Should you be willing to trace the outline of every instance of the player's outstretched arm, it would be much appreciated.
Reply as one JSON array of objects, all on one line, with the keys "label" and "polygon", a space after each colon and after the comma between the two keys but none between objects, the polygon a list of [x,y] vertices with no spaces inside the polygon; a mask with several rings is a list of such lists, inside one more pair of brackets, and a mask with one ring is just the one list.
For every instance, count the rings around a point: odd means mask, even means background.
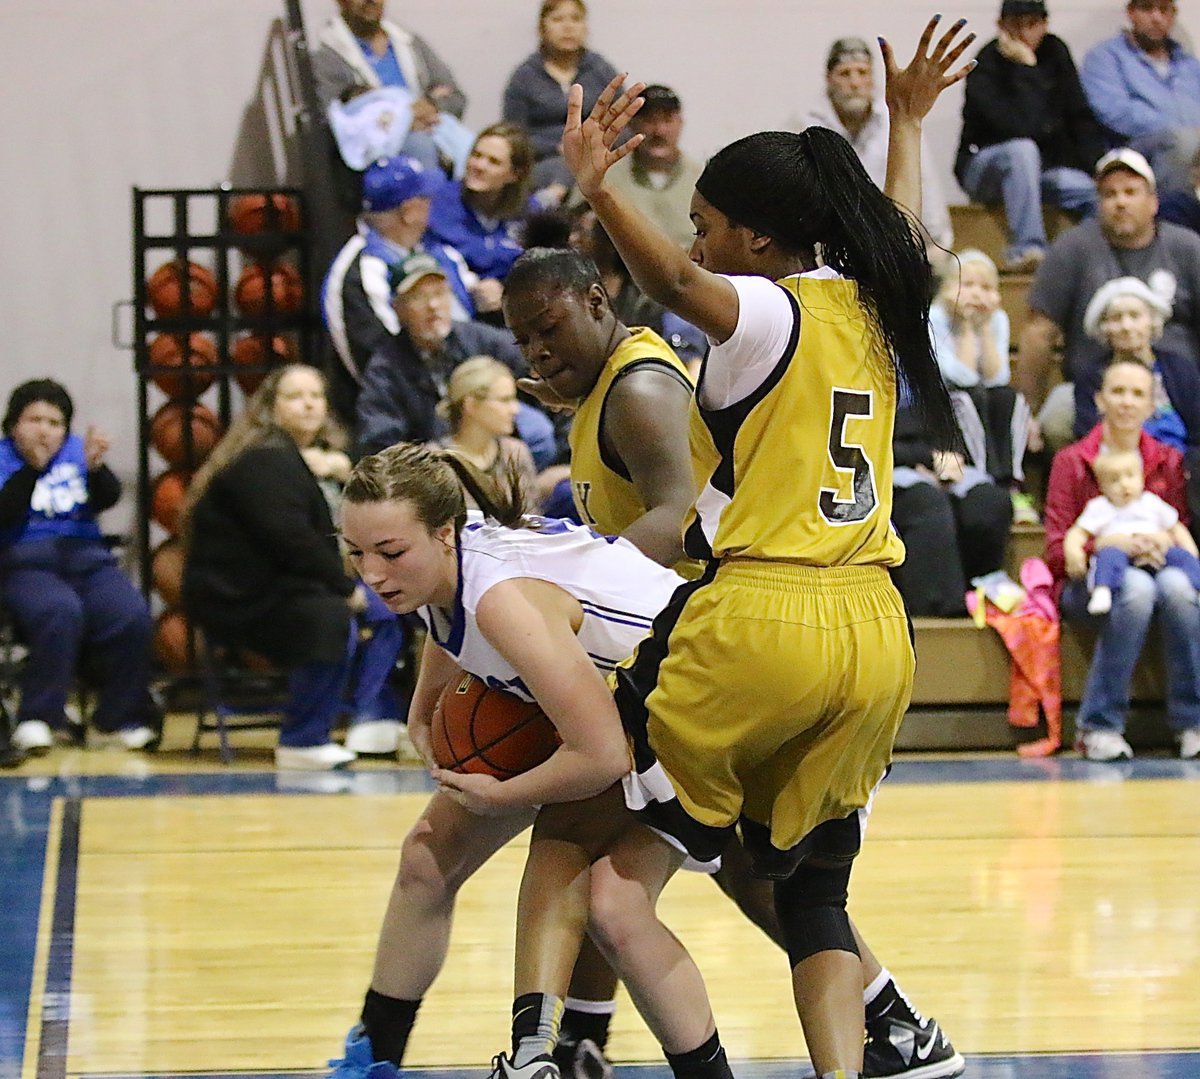
[{"label": "player's outstretched arm", "polygon": [[563,143],[563,155],[583,196],[588,200],[641,290],[720,342],[728,339],[736,327],[738,314],[738,295],[729,282],[695,265],[680,247],[646,216],[604,181],[610,167],[639,146],[642,136],[636,135],[620,146],[615,143],[641,106],[644,83],[636,82],[623,92],[624,74],[612,79],[586,118],[582,115],[582,86],[571,87]]},{"label": "player's outstretched arm", "polygon": [[927,22],[911,62],[903,70],[898,66],[891,46],[882,36],[879,40],[885,68],[885,97],[889,112],[890,134],[885,193],[919,218],[922,207],[920,170],[922,123],[943,91],[964,78],[975,65],[975,60],[953,70],[964,52],[976,38],[974,32],[956,41],[966,24],[965,18],[958,20],[930,47],[941,16],[936,14]]}]

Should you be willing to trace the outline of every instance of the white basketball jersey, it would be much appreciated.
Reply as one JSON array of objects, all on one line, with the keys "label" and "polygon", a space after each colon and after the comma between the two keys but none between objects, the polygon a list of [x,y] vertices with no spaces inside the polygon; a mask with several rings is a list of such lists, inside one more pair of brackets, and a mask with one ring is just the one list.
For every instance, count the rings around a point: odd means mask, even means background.
[{"label": "white basketball jersey", "polygon": [[601,536],[587,528],[557,519],[541,518],[537,528],[510,529],[491,522],[469,524],[462,530],[459,548],[459,584],[453,612],[427,606],[418,610],[433,639],[465,670],[491,685],[532,702],[533,698],[515,670],[486,639],[476,624],[476,608],[487,591],[499,582],[526,577],[558,585],[580,603],[584,616],[577,637],[599,671],[605,675],[630,655],[641,639],[649,634],[651,623],[683,579],[671,570],[656,564],[625,539]]}]

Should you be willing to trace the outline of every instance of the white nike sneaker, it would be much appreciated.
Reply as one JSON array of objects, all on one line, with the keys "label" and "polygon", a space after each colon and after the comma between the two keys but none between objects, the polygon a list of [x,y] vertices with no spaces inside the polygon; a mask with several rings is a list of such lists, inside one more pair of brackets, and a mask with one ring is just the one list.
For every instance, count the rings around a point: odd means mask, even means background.
[{"label": "white nike sneaker", "polygon": [[322,771],[344,767],[356,759],[356,754],[334,743],[327,743],[319,746],[302,747],[277,746],[275,750],[275,761],[277,768],[285,770]]},{"label": "white nike sneaker", "polygon": [[515,1067],[504,1052],[493,1058],[492,1064],[493,1070],[489,1079],[562,1079],[560,1070],[549,1055],[542,1055],[520,1067]]},{"label": "white nike sneaker", "polygon": [[160,736],[158,731],[149,726],[141,725],[140,726],[124,728],[111,732],[92,730],[88,742],[91,749],[122,749],[136,751],[155,749]]},{"label": "white nike sneaker", "polygon": [[54,743],[53,732],[48,724],[40,720],[27,720],[18,724],[12,734],[12,742],[17,748],[30,755],[43,755],[48,752]]},{"label": "white nike sneaker", "polygon": [[1078,735],[1076,747],[1087,760],[1105,762],[1133,758],[1133,751],[1123,736],[1116,731],[1102,730],[1085,730]]},{"label": "white nike sneaker", "polygon": [[354,723],[348,728],[344,742],[345,748],[357,754],[372,755],[391,755],[396,753],[399,746],[402,724],[396,719],[381,719]]},{"label": "white nike sneaker", "polygon": [[1179,743],[1179,758],[1189,760],[1200,758],[1200,728],[1192,728],[1181,732]]}]

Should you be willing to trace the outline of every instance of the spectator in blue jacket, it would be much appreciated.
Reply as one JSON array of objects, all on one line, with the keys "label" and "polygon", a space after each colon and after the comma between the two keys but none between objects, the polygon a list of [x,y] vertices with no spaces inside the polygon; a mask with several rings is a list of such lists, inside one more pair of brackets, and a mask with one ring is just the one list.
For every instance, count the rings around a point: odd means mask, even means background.
[{"label": "spectator in blue jacket", "polygon": [[[415,252],[427,252],[437,260],[451,286],[454,318],[468,321],[476,315],[476,295],[488,309],[498,309],[500,288],[485,289],[456,250],[425,237],[433,195],[446,181],[440,172],[428,170],[413,158],[398,155],[372,163],[363,173],[361,210],[355,234],[344,244],[332,262],[321,286],[321,314],[342,369],[333,369],[332,403],[341,414],[352,415],[362,374],[372,354],[399,329],[388,278],[389,269]],[[490,290],[496,296],[489,302]]]},{"label": "spectator in blue jacket", "polygon": [[1176,16],[1175,0],[1130,0],[1126,9],[1131,28],[1095,46],[1084,59],[1080,75],[1092,109],[1117,142],[1129,144],[1149,159],[1162,192],[1188,188],[1191,161],[1200,143],[1200,61],[1171,36]]},{"label": "spectator in blue jacket", "polygon": [[69,731],[64,709],[80,657],[85,650],[100,690],[91,720],[97,731],[130,750],[155,748],[162,724],[149,693],[152,621],[145,601],[118,567],[97,523],[97,514],[118,502],[121,484],[103,461],[110,443],[104,434],[90,426],[83,438],[71,432],[74,404],[63,385],[43,378],[18,385],[8,401],[0,444],[0,596],[29,652],[21,677],[21,698],[13,740],[18,749],[42,754]]},{"label": "spectator in blue jacket", "polygon": [[435,241],[452,247],[463,257],[471,271],[485,282],[501,282],[523,249],[517,237],[525,209],[529,176],[533,163],[533,151],[527,135],[521,127],[507,122],[488,126],[479,134],[469,156],[462,181],[444,184],[432,201],[426,241]]}]

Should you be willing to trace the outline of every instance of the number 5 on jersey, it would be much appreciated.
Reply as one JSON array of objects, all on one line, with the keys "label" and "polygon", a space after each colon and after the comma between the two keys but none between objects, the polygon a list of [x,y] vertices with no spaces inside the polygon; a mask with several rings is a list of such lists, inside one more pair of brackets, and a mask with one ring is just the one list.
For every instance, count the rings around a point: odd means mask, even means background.
[{"label": "number 5 on jersey", "polygon": [[839,474],[850,474],[850,500],[839,497],[844,487],[835,488],[821,487],[819,505],[820,513],[830,525],[837,526],[862,522],[871,516],[878,504],[874,468],[861,443],[851,440],[847,427],[848,421],[856,419],[869,420],[873,417],[873,395],[871,391],[834,388],[831,394],[831,418],[828,439],[829,459]]}]

